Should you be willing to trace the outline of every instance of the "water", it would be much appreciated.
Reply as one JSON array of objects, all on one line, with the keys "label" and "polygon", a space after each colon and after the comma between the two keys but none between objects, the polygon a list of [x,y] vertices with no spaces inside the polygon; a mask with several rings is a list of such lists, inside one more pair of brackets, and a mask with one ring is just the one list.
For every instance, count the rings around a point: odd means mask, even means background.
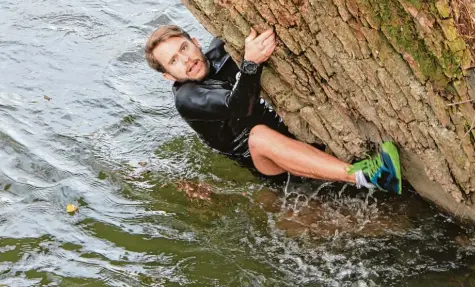
[{"label": "water", "polygon": [[[382,286],[474,286],[474,230],[459,227],[422,201],[407,187],[401,197],[384,194],[370,194],[342,184],[293,180],[284,193],[282,185],[263,182],[225,158],[212,153],[200,144],[175,111],[169,84],[146,66],[141,49],[147,36],[159,24],[178,23],[205,44],[212,38],[178,1],[52,1],[41,1],[0,1],[0,66],[2,71],[0,81],[0,283],[10,286]],[[65,207],[70,202],[80,207],[76,214],[68,214]]]}]

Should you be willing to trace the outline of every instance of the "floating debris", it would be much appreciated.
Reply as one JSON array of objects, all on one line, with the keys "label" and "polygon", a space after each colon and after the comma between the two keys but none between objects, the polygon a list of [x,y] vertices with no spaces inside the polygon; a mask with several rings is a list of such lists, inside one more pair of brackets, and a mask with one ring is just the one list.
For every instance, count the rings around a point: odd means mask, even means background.
[{"label": "floating debris", "polygon": [[136,119],[137,118],[133,115],[128,115],[123,118],[123,122],[127,124],[132,124]]},{"label": "floating debris", "polygon": [[49,101],[52,99],[46,95],[44,95],[44,99],[48,101]]},{"label": "floating debris", "polygon": [[98,177],[100,180],[104,180],[108,177],[106,173],[104,171],[100,171],[98,175]]},{"label": "floating debris", "polygon": [[212,192],[212,188],[210,185],[203,183],[197,183],[185,181],[184,180],[176,183],[177,189],[180,190],[184,191],[187,197],[192,198],[196,198],[204,200],[208,200],[212,199],[210,197]]},{"label": "floating debris", "polygon": [[66,208],[66,211],[69,213],[74,213],[78,210],[78,206],[77,206],[73,204],[69,203]]}]

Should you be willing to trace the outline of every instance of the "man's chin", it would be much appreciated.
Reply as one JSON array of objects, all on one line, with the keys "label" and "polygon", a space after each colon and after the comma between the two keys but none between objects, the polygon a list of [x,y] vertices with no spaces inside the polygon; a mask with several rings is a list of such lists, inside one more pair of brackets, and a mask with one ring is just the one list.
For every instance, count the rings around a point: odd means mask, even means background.
[{"label": "man's chin", "polygon": [[189,77],[188,80],[189,81],[201,81],[206,78],[207,74],[208,74],[208,70],[207,70],[203,73],[201,73],[197,75]]},{"label": "man's chin", "polygon": [[197,74],[199,75],[189,76],[186,78],[180,78],[175,76],[176,82],[181,82],[179,83],[190,81],[196,81],[198,82],[203,80],[204,79],[205,79],[209,72],[209,69],[207,69],[202,73]]},{"label": "man's chin", "polygon": [[206,77],[207,73],[204,73],[204,74],[196,78],[194,81],[201,81]]}]

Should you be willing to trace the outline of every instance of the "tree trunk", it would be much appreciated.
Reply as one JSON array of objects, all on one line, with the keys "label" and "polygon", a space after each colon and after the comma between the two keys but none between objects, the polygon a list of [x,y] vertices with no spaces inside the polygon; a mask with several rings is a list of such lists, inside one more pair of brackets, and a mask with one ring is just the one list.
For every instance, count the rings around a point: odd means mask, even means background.
[{"label": "tree trunk", "polygon": [[474,222],[474,72],[474,55],[463,34],[465,27],[457,25],[462,11],[454,0],[439,0],[434,2],[415,0],[199,0],[181,0],[186,6],[213,35],[219,36],[227,43],[226,49],[238,63],[241,59],[245,38],[253,27],[259,32],[273,26],[279,39],[279,45],[265,67],[262,77],[263,96],[270,99],[292,132],[301,140],[309,143],[321,142],[327,145],[329,152],[346,161],[352,161],[364,157],[373,144],[390,139],[399,146],[403,176],[420,195],[435,203],[459,220]]}]

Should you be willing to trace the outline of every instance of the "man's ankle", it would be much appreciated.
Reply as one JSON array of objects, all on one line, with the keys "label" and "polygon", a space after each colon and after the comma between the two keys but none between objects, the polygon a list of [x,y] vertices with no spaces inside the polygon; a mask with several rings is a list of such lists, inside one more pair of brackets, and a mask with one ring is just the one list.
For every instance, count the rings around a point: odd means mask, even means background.
[{"label": "man's ankle", "polygon": [[369,183],[370,179],[366,178],[366,177],[362,170],[360,170],[354,173],[355,175],[356,184],[358,188],[365,187],[369,189],[376,188],[374,187],[376,186],[371,183]]}]

